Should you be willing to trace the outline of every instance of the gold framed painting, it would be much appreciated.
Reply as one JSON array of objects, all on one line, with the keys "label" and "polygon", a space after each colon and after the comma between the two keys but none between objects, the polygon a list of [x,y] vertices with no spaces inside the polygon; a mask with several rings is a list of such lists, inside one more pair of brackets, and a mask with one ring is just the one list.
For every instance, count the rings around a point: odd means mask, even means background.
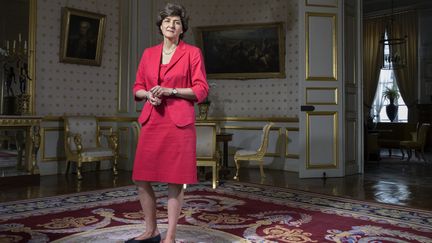
[{"label": "gold framed painting", "polygon": [[106,15],[70,8],[64,7],[62,10],[61,43],[60,44],[60,62],[78,64],[99,66],[101,65],[102,51],[105,29]]},{"label": "gold framed painting", "polygon": [[283,23],[278,22],[276,23],[248,24],[242,25],[216,26],[195,27],[194,32],[198,46],[202,49],[208,78],[219,79],[250,79],[273,78],[285,78],[285,47]]}]

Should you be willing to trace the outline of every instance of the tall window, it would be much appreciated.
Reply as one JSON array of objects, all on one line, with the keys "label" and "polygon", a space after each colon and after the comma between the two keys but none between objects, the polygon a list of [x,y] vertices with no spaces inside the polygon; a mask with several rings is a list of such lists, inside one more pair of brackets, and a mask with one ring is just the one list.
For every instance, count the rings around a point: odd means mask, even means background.
[{"label": "tall window", "polygon": [[[389,103],[389,100],[383,98],[383,93],[387,88],[391,88],[399,90],[393,69],[389,68],[390,69],[381,69],[380,74],[378,85],[373,103],[372,112],[374,116],[374,121],[377,122],[390,122],[390,121],[386,113],[386,107]],[[399,98],[394,102],[398,107],[398,112],[394,122],[408,122],[408,109],[399,92]],[[388,45],[384,45],[384,57],[389,56],[390,52]],[[387,63],[388,58],[385,58],[384,67],[392,67],[392,63]],[[387,34],[386,32],[385,38],[387,38]]]}]

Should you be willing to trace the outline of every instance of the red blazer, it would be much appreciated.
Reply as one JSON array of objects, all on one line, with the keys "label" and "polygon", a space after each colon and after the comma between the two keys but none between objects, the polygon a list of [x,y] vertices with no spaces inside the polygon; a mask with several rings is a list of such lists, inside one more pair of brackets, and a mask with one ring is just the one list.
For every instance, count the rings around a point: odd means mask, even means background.
[{"label": "red blazer", "polygon": [[[162,86],[170,88],[192,88],[197,98],[196,102],[201,102],[207,97],[209,88],[206,79],[206,73],[203,58],[200,49],[180,41],[165,71],[165,79]],[[161,61],[162,50],[163,44],[161,44],[148,48],[143,53],[138,69],[135,83],[133,88],[133,92],[136,102],[140,100],[134,95],[138,90],[143,89],[147,91],[158,84]],[[162,96],[163,100],[166,104],[166,108],[171,119],[178,127],[186,126],[195,122],[194,101],[183,99],[184,98]],[[143,109],[138,119],[139,124],[144,125],[148,119],[154,107],[149,102],[145,102]]]}]

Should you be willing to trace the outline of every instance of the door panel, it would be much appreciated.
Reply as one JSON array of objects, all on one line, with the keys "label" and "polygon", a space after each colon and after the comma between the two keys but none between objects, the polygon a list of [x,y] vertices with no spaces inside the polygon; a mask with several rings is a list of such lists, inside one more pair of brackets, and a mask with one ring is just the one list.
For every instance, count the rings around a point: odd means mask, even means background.
[{"label": "door panel", "polygon": [[338,158],[337,151],[338,153],[337,124],[337,112],[307,112],[306,115],[307,124],[306,125],[307,129],[306,158],[306,169],[313,169],[336,168],[338,167]]},{"label": "door panel", "polygon": [[344,99],[340,96],[343,91],[342,58],[342,39],[341,35],[342,21],[341,17],[343,2],[339,1],[322,0],[313,4],[310,0],[300,4],[299,8],[300,30],[300,44],[300,75],[299,94],[304,94],[299,97],[301,106],[313,106],[313,109],[304,109],[299,113],[300,124],[299,128],[300,160],[299,176],[302,178],[344,176],[344,164],[340,162],[346,152],[342,149],[344,142],[344,116],[343,107]]}]

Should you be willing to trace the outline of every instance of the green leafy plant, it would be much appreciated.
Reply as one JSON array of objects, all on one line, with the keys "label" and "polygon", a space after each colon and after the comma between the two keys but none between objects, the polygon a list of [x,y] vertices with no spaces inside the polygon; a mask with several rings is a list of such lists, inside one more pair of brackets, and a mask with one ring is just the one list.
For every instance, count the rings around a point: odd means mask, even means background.
[{"label": "green leafy plant", "polygon": [[399,92],[397,88],[393,87],[391,88],[387,87],[384,91],[383,94],[383,98],[385,99],[389,99],[390,103],[391,102],[399,98]]}]

